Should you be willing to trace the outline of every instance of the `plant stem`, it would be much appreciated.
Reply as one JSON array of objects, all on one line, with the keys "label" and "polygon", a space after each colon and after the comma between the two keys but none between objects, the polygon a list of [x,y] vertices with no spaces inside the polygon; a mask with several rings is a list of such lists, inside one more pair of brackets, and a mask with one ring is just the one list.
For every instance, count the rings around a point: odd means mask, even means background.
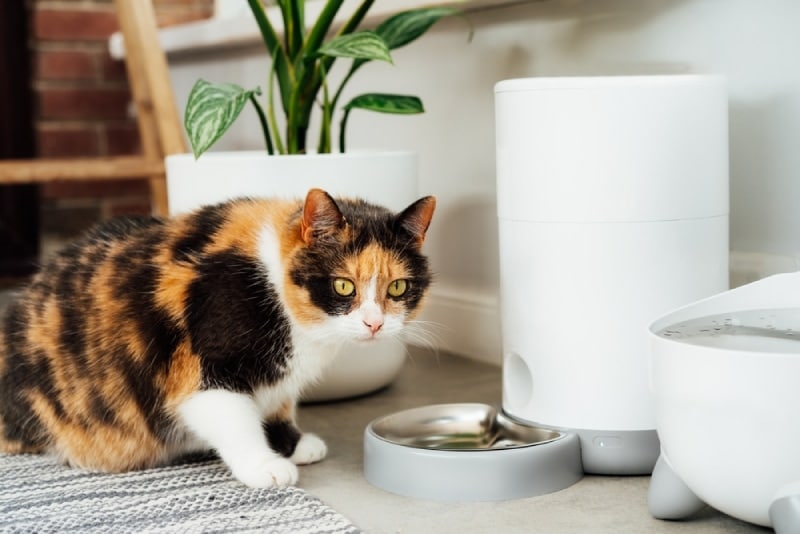
[{"label": "plant stem", "polygon": [[[287,27],[286,37],[287,49],[288,56],[293,58],[301,50],[303,43],[305,29],[304,14],[304,0],[288,0],[290,4],[290,17],[291,33]],[[281,10],[285,12],[286,8]]]},{"label": "plant stem", "polygon": [[327,0],[313,27],[306,37],[303,47],[303,56],[308,57],[316,53],[323,41],[334,19],[344,0]]},{"label": "plant stem", "polygon": [[248,0],[249,6],[258,25],[264,44],[271,56],[281,90],[282,102],[284,111],[288,113],[289,105],[289,95],[291,91],[294,75],[287,57],[286,52],[281,45],[279,38],[267,16],[262,0]]},{"label": "plant stem", "polygon": [[320,129],[320,136],[318,146],[318,153],[331,153],[331,124],[332,108],[329,96],[327,80],[324,69],[323,68],[322,73],[323,81],[322,79],[323,100],[321,105],[322,111],[322,123]]},{"label": "plant stem", "polygon": [[269,119],[272,131],[275,136],[275,142],[279,153],[284,155],[285,151],[284,146],[282,142],[275,115],[275,111],[273,93],[275,72],[274,61],[270,70],[268,82],[268,92],[267,99]]},{"label": "plant stem", "polygon": [[258,115],[264,136],[268,154],[273,156],[274,150],[266,117],[263,109],[256,98],[255,94],[251,94],[249,98],[250,101],[254,106]]},{"label": "plant stem", "polygon": [[262,38],[268,51],[272,54],[278,48],[280,48],[279,39],[266,14],[264,6],[261,0],[248,0],[248,3],[259,27]]},{"label": "plant stem", "polygon": [[340,125],[339,145],[339,149],[340,153],[344,153],[346,149],[345,142],[345,138],[346,126],[349,115],[351,109],[345,109],[343,115]]},{"label": "plant stem", "polygon": [[338,101],[345,86],[353,75],[364,62],[362,61],[354,60],[352,65],[350,69],[345,77],[340,84],[335,94],[331,103],[331,107],[335,108]]}]

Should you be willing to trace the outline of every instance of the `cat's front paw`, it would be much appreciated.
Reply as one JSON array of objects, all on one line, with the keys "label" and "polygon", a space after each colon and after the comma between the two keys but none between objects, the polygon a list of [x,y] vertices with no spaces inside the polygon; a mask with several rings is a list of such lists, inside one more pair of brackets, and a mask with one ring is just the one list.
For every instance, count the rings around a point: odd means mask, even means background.
[{"label": "cat's front paw", "polygon": [[294,463],[282,457],[270,457],[256,463],[252,463],[240,466],[232,469],[233,476],[246,485],[251,487],[258,488],[280,487],[297,484],[298,476],[298,470]]},{"label": "cat's front paw", "polygon": [[314,434],[308,433],[304,433],[301,437],[297,444],[295,450],[290,459],[294,464],[303,465],[314,463],[323,460],[327,453],[327,447],[324,441]]}]

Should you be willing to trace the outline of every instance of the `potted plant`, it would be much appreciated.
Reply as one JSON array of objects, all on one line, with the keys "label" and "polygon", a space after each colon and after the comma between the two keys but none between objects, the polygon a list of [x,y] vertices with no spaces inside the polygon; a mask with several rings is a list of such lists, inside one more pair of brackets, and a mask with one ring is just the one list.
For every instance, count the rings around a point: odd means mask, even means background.
[{"label": "potted plant", "polygon": [[[302,197],[310,187],[320,187],[336,195],[359,196],[399,211],[417,198],[417,154],[407,151],[365,152],[345,153],[348,117],[354,109],[397,114],[423,113],[422,101],[416,96],[374,92],[358,95],[342,105],[343,90],[358,71],[371,61],[392,62],[391,51],[416,40],[440,19],[460,12],[450,7],[421,8],[394,14],[372,30],[360,28],[375,0],[361,0],[348,18],[337,17],[345,0],[319,0],[316,20],[307,21],[304,0],[276,0],[276,6],[266,9],[261,0],[247,0],[270,58],[264,69],[265,88],[244,88],[232,83],[214,83],[199,79],[189,94],[184,121],[193,153],[167,157],[167,182],[170,213],[180,213],[202,205],[240,196],[267,196]],[[308,396],[315,401],[363,394],[388,384],[399,371],[407,351],[401,342],[376,348],[348,347],[320,385]],[[259,117],[265,150],[256,152],[206,152],[228,130],[249,102]],[[268,14],[282,18],[283,34],[279,35]],[[346,68],[335,80],[330,74],[346,60]],[[312,149],[312,115],[319,126]],[[334,132],[338,151],[334,152]]]},{"label": "potted plant", "polygon": [[[262,93],[261,88],[245,89],[232,83],[211,83],[200,79],[190,93],[185,116],[185,124],[194,155],[198,157],[214,144],[234,122],[247,102],[251,102],[260,118],[266,149],[269,154],[306,154],[310,119],[316,108],[321,115],[317,153],[328,153],[332,151],[333,114],[337,107],[343,90],[355,73],[370,61],[392,62],[391,51],[417,39],[441,18],[458,12],[455,8],[443,7],[422,8],[402,12],[390,17],[373,30],[358,29],[375,0],[365,0],[331,38],[325,39],[344,0],[328,0],[313,25],[307,30],[304,24],[304,0],[279,0],[277,4],[283,18],[284,38],[280,39],[269,19],[261,0],[248,0],[248,4],[257,23],[266,48],[271,58],[268,75],[266,110],[257,97]],[[382,93],[367,93],[353,98],[344,106],[339,131],[339,150],[344,153],[347,118],[354,108],[392,114],[414,114],[424,112],[422,103],[417,96]],[[335,89],[329,86],[328,77],[337,59],[352,59],[347,73]],[[274,89],[276,84],[285,121],[282,136],[276,114]]]}]

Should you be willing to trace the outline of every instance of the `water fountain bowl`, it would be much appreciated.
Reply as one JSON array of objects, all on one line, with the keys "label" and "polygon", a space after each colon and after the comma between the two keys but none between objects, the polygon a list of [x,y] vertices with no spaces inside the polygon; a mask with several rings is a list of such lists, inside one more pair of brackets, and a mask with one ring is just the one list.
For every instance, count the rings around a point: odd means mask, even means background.
[{"label": "water fountain bowl", "polygon": [[661,455],[653,474],[649,494],[649,510],[656,517],[664,519],[683,519],[707,504],[741,520],[775,528],[776,532],[800,532],[800,426],[795,409],[800,406],[800,276],[799,272],[773,276],[689,305],[656,320],[650,327],[652,365],[651,382],[656,399],[657,429],[661,444]]}]

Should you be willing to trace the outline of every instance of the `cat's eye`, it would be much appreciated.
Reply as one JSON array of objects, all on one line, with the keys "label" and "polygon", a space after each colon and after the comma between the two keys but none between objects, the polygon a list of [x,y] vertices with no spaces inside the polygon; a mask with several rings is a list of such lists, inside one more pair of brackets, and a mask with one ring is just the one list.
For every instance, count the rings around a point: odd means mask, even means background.
[{"label": "cat's eye", "polygon": [[347,297],[353,295],[355,291],[355,287],[354,283],[350,280],[343,278],[336,278],[333,282],[334,291],[339,295]]},{"label": "cat's eye", "polygon": [[403,295],[407,290],[408,284],[406,280],[402,279],[397,279],[390,283],[387,291],[389,296],[394,297],[399,297]]}]

